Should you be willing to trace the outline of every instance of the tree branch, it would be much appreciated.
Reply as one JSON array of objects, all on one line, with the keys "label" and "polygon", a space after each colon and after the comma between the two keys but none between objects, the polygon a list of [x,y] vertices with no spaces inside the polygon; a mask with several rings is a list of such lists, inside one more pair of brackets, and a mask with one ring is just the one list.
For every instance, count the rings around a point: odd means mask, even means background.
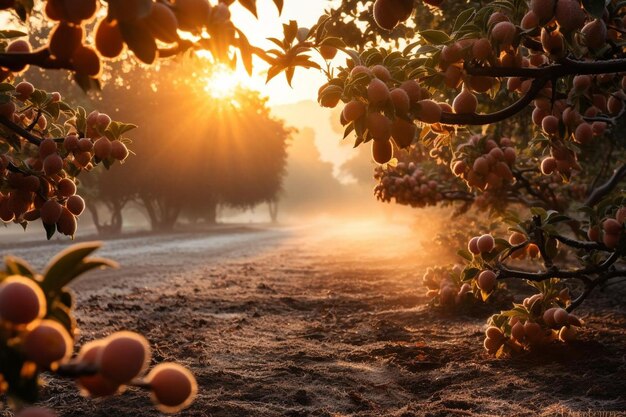
[{"label": "tree branch", "polygon": [[22,137],[31,143],[38,146],[41,143],[42,139],[35,136],[27,130],[18,125],[8,118],[0,114],[0,124],[3,125],[9,129]]},{"label": "tree branch", "polygon": [[599,201],[613,190],[617,185],[620,181],[626,177],[626,164],[622,164],[615,170],[613,174],[609,180],[602,185],[594,189],[588,197],[584,204],[589,207],[596,205]]}]

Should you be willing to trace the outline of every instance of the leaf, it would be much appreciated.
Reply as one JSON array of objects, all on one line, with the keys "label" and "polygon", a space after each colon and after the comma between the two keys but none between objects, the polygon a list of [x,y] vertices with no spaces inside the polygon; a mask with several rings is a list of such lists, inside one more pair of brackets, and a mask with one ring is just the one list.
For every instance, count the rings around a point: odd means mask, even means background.
[{"label": "leaf", "polygon": [[140,61],[150,65],[155,61],[157,53],[157,47],[156,42],[150,31],[146,26],[138,25],[128,22],[120,22],[119,25],[122,36],[129,48]]},{"label": "leaf", "polygon": [[12,84],[8,83],[0,83],[0,92],[6,92],[15,90],[15,88]]},{"label": "leaf", "polygon": [[[58,292],[73,279],[81,273],[94,268],[94,266],[87,268],[82,264],[90,262],[84,258],[102,246],[100,242],[87,242],[73,245],[57,254],[49,263],[44,275],[41,285],[46,293],[53,292]],[[117,265],[111,261],[106,261],[108,266]],[[103,266],[103,260],[98,260],[94,261]]]},{"label": "leaf", "polygon": [[322,40],[319,45],[322,46],[330,46],[339,49],[345,48],[346,46],[345,42],[342,39],[334,37],[329,37]]},{"label": "leaf", "polygon": [[5,259],[6,270],[9,275],[20,275],[34,279],[36,273],[28,263],[24,260],[20,258],[11,256],[6,256]]},{"label": "leaf", "polygon": [[470,8],[460,13],[455,21],[454,26],[452,32],[458,32],[464,25],[470,21],[474,16],[475,10]]},{"label": "leaf", "polygon": [[3,30],[1,31],[0,32],[0,37],[7,39],[21,37],[27,36],[28,34],[24,32],[16,30]]},{"label": "leaf", "polygon": [[279,14],[283,13],[282,12],[283,6],[283,0],[273,0],[278,10]]},{"label": "leaf", "polygon": [[432,44],[443,44],[450,41],[450,37],[444,32],[439,30],[425,30],[419,32],[419,35],[428,42]]},{"label": "leaf", "polygon": [[85,74],[74,73],[74,80],[85,93],[92,90],[97,90],[97,91],[101,90],[101,86],[99,80],[92,78]]},{"label": "leaf", "polygon": [[258,18],[256,3],[256,0],[239,0],[239,4],[240,3],[247,9],[257,18]]},{"label": "leaf", "polygon": [[471,262],[473,259],[473,257],[471,253],[466,249],[462,249],[457,251],[457,254],[463,258]]}]

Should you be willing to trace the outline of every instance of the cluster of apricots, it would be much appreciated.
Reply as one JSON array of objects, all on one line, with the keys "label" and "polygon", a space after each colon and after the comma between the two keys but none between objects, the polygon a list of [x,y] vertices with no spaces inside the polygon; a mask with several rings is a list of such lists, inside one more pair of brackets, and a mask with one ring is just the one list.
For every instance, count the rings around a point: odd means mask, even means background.
[{"label": "cluster of apricots", "polygon": [[516,259],[524,259],[527,257],[531,259],[537,259],[540,255],[540,249],[536,244],[532,243],[527,243],[527,237],[523,234],[518,232],[514,232],[509,236],[508,243],[513,247],[520,247],[511,252],[511,258]]},{"label": "cluster of apricots", "polygon": [[484,344],[485,349],[491,354],[496,354],[504,344],[512,351],[527,350],[544,346],[557,341],[565,343],[574,341],[584,323],[581,319],[560,306],[563,301],[569,301],[569,293],[567,289],[563,289],[552,302],[544,303],[544,294],[539,293],[525,299],[522,304],[517,306],[516,315],[495,315],[490,319],[491,325],[486,329]]},{"label": "cluster of apricots", "polygon": [[[146,374],[151,358],[151,352],[147,341],[142,335],[127,331],[116,332],[105,338],[84,344],[78,353],[74,355],[74,325],[70,325],[72,303],[58,298],[60,292],[64,292],[71,297],[65,288],[59,289],[55,281],[69,282],[74,276],[63,277],[63,274],[72,274],[71,266],[87,271],[90,259],[81,265],[81,261],[87,252],[97,248],[92,244],[83,244],[67,250],[57,256],[44,276],[33,273],[29,276],[0,274],[0,350],[4,358],[11,358],[9,363],[0,364],[0,392],[19,398],[20,391],[30,384],[25,381],[36,381],[40,372],[50,372],[74,379],[79,389],[84,395],[95,398],[114,395],[123,392],[127,386],[136,386],[150,390],[154,402],[158,409],[167,413],[176,412],[190,405],[197,391],[196,379],[186,368],[174,363],[160,363]],[[19,415],[28,416],[52,415],[50,411],[34,408],[25,410]],[[21,262],[21,268],[30,273],[32,269],[26,264]],[[59,271],[59,265],[66,265],[70,270]],[[99,260],[98,265],[109,264],[107,260]],[[12,265],[23,261],[12,259]]]},{"label": "cluster of apricots", "polygon": [[460,306],[470,300],[475,300],[472,287],[470,283],[464,282],[460,279],[462,270],[457,264],[452,269],[441,267],[428,268],[423,276],[423,283],[427,289],[427,297],[437,301],[440,305],[449,307]]},{"label": "cluster of apricots", "polygon": [[591,226],[588,230],[587,235],[590,241],[602,242],[608,249],[614,249],[618,247],[624,234],[624,225],[626,221],[626,207],[621,207],[615,212],[614,216],[605,218],[602,222],[601,226]]},{"label": "cluster of apricots", "polygon": [[[77,193],[76,176],[82,170],[89,170],[99,163],[111,164],[115,161],[123,161],[129,156],[129,151],[119,134],[119,125],[107,115],[96,112],[83,116],[63,104],[59,93],[49,94],[35,88],[30,82],[22,81],[16,85],[13,94],[8,102],[0,106],[0,115],[32,136],[30,142],[22,141],[20,153],[12,149],[0,154],[0,221],[24,224],[39,219],[47,228],[72,237],[77,230],[77,218],[85,209],[85,201]],[[60,117],[54,117],[54,112],[61,113],[61,107],[65,113],[63,121],[67,129],[65,137],[53,138],[49,126]],[[60,133],[56,127],[54,133]]]},{"label": "cluster of apricots", "polygon": [[380,166],[376,166],[374,178],[380,182],[374,187],[374,194],[379,201],[385,202],[389,202],[394,198],[398,204],[409,205],[412,207],[423,207],[436,205],[443,199],[436,180],[428,178],[423,170],[419,168],[418,164],[412,162],[408,163],[400,162],[394,169],[384,169]]},{"label": "cluster of apricots", "polygon": [[467,182],[470,187],[476,187],[480,189],[496,190],[502,188],[505,184],[510,183],[514,180],[512,169],[518,156],[510,138],[501,138],[499,144],[492,139],[488,139],[479,135],[474,135],[469,138],[468,142],[460,146],[458,150],[459,157],[453,162],[452,169],[453,173]]}]

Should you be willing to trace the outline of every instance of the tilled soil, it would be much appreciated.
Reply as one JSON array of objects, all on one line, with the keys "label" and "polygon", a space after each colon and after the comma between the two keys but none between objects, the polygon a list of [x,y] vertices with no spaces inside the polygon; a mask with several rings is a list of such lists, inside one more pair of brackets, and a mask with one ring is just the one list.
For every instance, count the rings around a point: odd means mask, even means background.
[{"label": "tilled soil", "polygon": [[[199,398],[180,416],[543,416],[566,415],[626,415],[626,284],[597,293],[577,311],[588,323],[578,342],[511,359],[496,359],[484,353],[482,342],[486,319],[495,309],[486,307],[455,315],[429,307],[420,282],[424,269],[438,260],[422,255],[421,247],[430,244],[399,225],[383,228],[371,223],[282,228],[232,227],[211,232],[127,237],[106,242],[99,254],[121,262],[121,270],[93,272],[74,284],[78,294],[77,316],[81,330],[80,343],[123,329],[133,329],[144,333],[153,346],[153,362],[176,360],[192,368],[199,382]],[[80,397],[71,382],[49,378],[41,400],[64,416],[158,416],[146,393],[133,389],[113,398],[96,400]],[[28,259],[47,259],[65,244],[0,245],[0,253],[10,252]]]}]

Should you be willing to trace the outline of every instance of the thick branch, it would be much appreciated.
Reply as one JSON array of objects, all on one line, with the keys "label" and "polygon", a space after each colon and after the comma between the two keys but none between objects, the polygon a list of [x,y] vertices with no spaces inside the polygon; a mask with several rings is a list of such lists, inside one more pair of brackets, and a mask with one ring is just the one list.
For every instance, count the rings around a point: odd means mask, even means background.
[{"label": "thick branch", "polygon": [[626,164],[622,164],[615,170],[611,178],[601,186],[594,189],[585,202],[585,206],[591,207],[595,205],[604,197],[612,191],[622,179],[626,177]]},{"label": "thick branch", "polygon": [[0,124],[3,125],[9,129],[22,137],[31,143],[37,145],[41,143],[42,139],[35,136],[30,132],[12,121],[8,118],[0,114]]}]

